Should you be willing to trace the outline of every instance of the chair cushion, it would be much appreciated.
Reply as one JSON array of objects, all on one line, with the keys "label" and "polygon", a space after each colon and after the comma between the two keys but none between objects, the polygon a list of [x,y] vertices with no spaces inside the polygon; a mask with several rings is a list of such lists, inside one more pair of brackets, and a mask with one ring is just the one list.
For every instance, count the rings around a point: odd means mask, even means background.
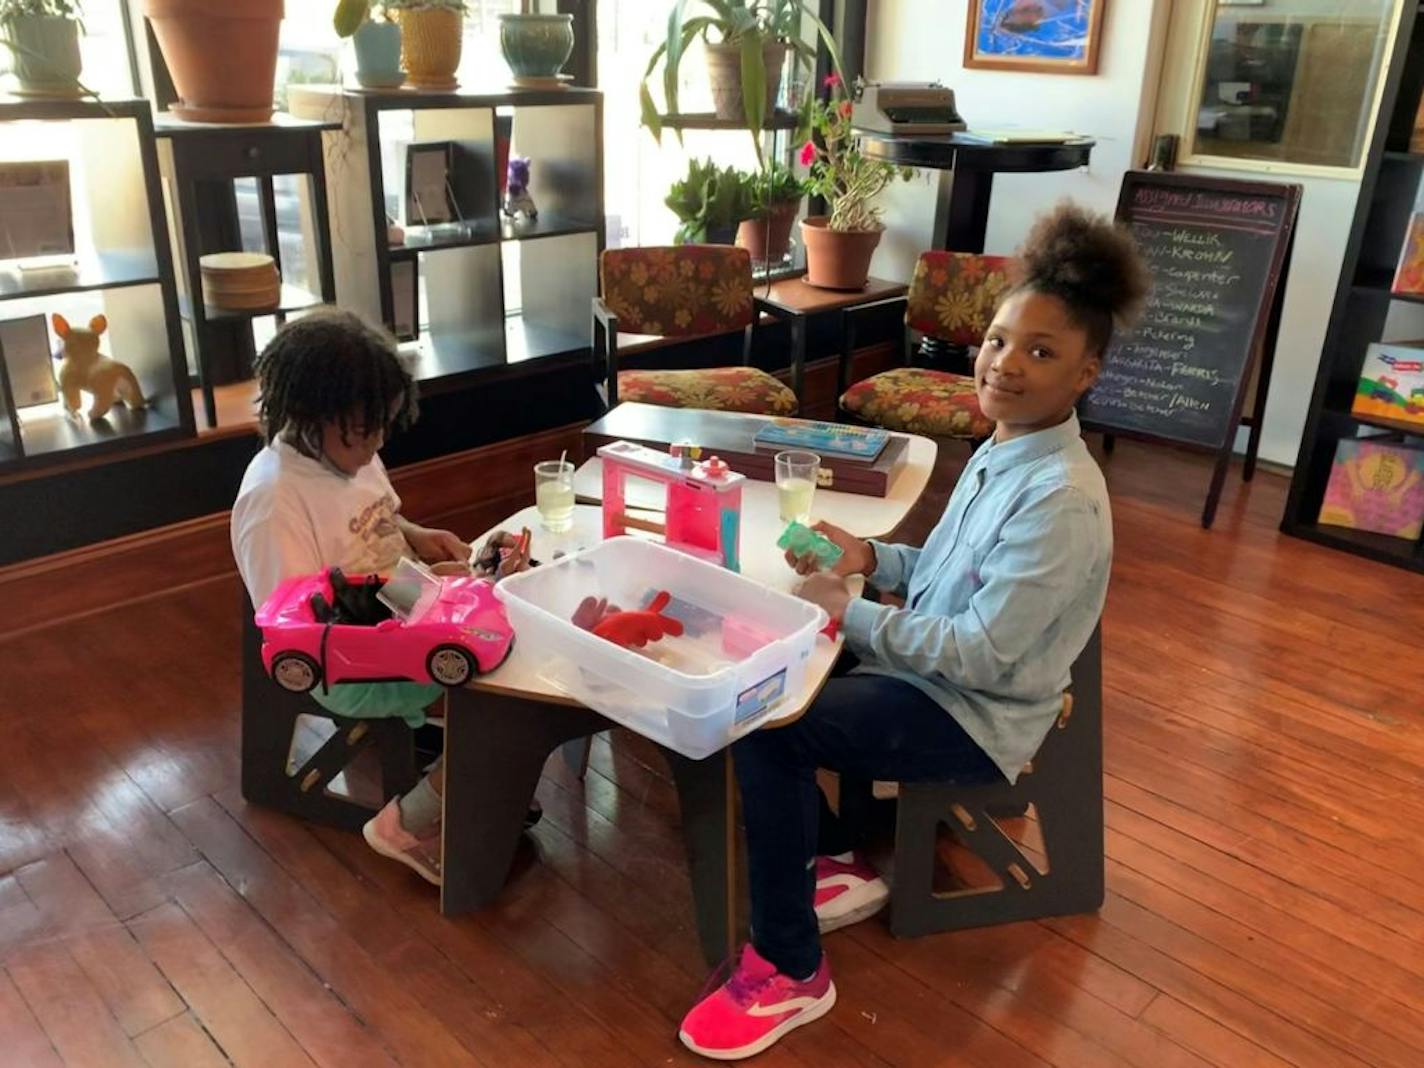
[{"label": "chair cushion", "polygon": [[767,372],[752,367],[732,366],[706,369],[682,370],[630,370],[618,372],[618,400],[674,407],[716,410],[771,415],[795,415],[798,400],[792,390]]},{"label": "chair cushion", "polygon": [[641,247],[605,250],[600,261],[602,298],[619,320],[618,327],[621,332],[647,335],[689,337],[725,332],[746,327],[753,321],[753,279],[748,251],[732,246],[686,245],[673,247]]},{"label": "chair cushion", "polygon": [[1001,299],[1010,286],[1011,259],[1007,257],[930,250],[919,257],[907,297],[906,322],[913,330],[967,347],[979,346]]},{"label": "chair cushion", "polygon": [[897,368],[875,375],[852,386],[840,398],[841,407],[862,421],[892,430],[929,436],[978,439],[987,438],[995,427],[981,412],[972,378],[921,368]]}]

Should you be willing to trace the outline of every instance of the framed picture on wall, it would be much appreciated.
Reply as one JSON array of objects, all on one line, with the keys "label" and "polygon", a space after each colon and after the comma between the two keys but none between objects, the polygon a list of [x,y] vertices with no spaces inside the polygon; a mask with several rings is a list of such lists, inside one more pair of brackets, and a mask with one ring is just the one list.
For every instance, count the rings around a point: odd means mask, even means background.
[{"label": "framed picture on wall", "polygon": [[969,0],[964,65],[973,68],[1069,74],[1096,74],[1103,19],[1107,0]]}]

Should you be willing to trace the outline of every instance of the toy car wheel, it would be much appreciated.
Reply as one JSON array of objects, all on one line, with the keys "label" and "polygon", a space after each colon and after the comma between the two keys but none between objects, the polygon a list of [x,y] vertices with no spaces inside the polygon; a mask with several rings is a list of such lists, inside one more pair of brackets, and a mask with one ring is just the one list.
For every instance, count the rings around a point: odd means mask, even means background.
[{"label": "toy car wheel", "polygon": [[301,653],[289,652],[280,654],[274,658],[272,665],[272,678],[285,689],[297,693],[306,693],[313,689],[320,680],[320,670],[316,662],[310,657]]},{"label": "toy car wheel", "polygon": [[456,646],[450,645],[441,645],[432,650],[427,660],[427,669],[433,681],[448,687],[457,687],[465,684],[476,672],[475,662],[468,652]]}]

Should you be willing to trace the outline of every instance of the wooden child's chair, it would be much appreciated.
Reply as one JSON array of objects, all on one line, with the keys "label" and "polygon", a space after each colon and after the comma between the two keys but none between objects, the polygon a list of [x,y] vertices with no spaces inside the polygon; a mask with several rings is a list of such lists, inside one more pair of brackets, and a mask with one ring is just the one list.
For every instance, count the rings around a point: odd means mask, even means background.
[{"label": "wooden child's chair", "polygon": [[[368,749],[375,746],[380,768],[382,802],[410,790],[418,780],[414,731],[401,719],[355,719],[333,716],[306,695],[289,692],[271,680],[261,661],[261,633],[253,621],[253,608],[245,592],[243,596],[241,763],[241,788],[244,799],[315,823],[356,831],[379,809],[328,791],[332,781]],[[303,714],[327,718],[337,726],[335,732],[295,770],[287,770],[298,719]]]},{"label": "wooden child's chair", "polygon": [[[1060,718],[1016,784],[903,783],[899,785],[889,919],[892,934],[902,937],[1051,916],[1093,912],[1102,905],[1105,893],[1102,764],[1101,629],[1097,629],[1072,668],[1072,689],[1065,697]],[[999,877],[1001,887],[935,892],[933,885],[940,825],[949,825],[960,841]],[[1035,809],[1047,862],[1045,871],[999,825],[1006,815],[1022,813],[1030,803]],[[870,782],[841,779],[842,817],[852,824],[863,824],[871,793]]]}]

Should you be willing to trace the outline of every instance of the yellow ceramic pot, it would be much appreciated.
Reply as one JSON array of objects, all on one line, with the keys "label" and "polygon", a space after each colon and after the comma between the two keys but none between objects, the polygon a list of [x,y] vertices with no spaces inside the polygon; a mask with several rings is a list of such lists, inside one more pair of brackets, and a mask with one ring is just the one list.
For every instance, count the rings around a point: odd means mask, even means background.
[{"label": "yellow ceramic pot", "polygon": [[461,14],[451,8],[401,8],[400,13],[402,64],[411,85],[424,89],[455,89],[458,84],[455,75],[461,56],[463,27]]}]

